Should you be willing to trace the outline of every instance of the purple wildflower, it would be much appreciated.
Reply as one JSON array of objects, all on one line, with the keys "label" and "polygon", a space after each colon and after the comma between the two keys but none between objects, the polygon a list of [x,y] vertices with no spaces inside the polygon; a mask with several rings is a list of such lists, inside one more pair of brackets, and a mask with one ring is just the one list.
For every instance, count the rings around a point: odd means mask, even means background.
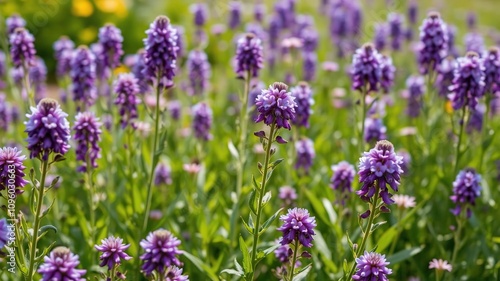
[{"label": "purple wildflower", "polygon": [[258,77],[260,69],[262,69],[263,65],[263,61],[262,44],[261,40],[253,34],[249,33],[240,38],[237,43],[236,54],[234,58],[235,72],[239,78],[245,78],[245,72],[249,72],[252,77]]},{"label": "purple wildflower", "polygon": [[171,169],[169,166],[163,163],[159,163],[156,168],[155,170],[154,177],[154,183],[157,187],[163,184],[168,185],[172,185]]},{"label": "purple wildflower", "polygon": [[175,266],[171,266],[167,268],[165,272],[165,281],[187,281],[189,280],[188,276],[182,274],[183,269]]},{"label": "purple wildflower", "polygon": [[35,96],[37,101],[46,96],[46,87],[47,69],[45,63],[43,59],[37,56],[35,59],[35,63],[29,69],[29,79],[33,87],[35,92]]},{"label": "purple wildflower", "polygon": [[116,81],[114,87],[114,91],[117,95],[115,102],[115,104],[119,105],[119,114],[121,117],[121,125],[122,129],[126,128],[132,121],[138,117],[137,106],[140,102],[140,99],[136,96],[139,92],[139,88],[138,81],[133,74],[129,73],[125,73],[120,75]]},{"label": "purple wildflower", "polygon": [[451,210],[454,215],[458,216],[465,209],[467,213],[467,217],[470,217],[472,212],[470,206],[475,206],[475,202],[476,198],[480,196],[481,190],[481,176],[473,168],[467,168],[461,171],[460,171],[453,183],[453,194],[450,198],[457,206]]},{"label": "purple wildflower", "polygon": [[353,1],[350,6],[350,10],[351,14],[350,18],[351,20],[349,28],[352,36],[356,36],[360,35],[362,28],[363,15],[362,12],[361,7],[359,3],[355,1]]},{"label": "purple wildflower", "polygon": [[391,275],[392,270],[386,267],[390,263],[386,261],[385,256],[374,252],[365,252],[363,256],[356,258],[356,265],[357,271],[352,277],[353,280],[366,281],[388,281],[387,275]]},{"label": "purple wildflower", "polygon": [[302,41],[302,48],[303,52],[308,53],[310,53],[315,52],[318,46],[318,40],[319,36],[317,31],[314,28],[310,27],[311,28],[307,28],[303,29],[299,35],[299,37]]},{"label": "purple wildflower", "polygon": [[7,246],[9,230],[8,229],[7,221],[4,217],[3,219],[0,219],[0,251],[6,244]]},{"label": "purple wildflower", "polygon": [[136,79],[138,80],[139,89],[139,93],[141,94],[145,94],[150,92],[151,90],[150,86],[149,86],[147,77],[146,77],[144,72],[145,66],[145,51],[142,49],[140,49],[135,56],[135,61],[132,67],[131,71]]},{"label": "purple wildflower", "polygon": [[450,56],[454,56],[452,57],[457,58],[459,56],[459,52],[455,44],[455,40],[457,31],[455,26],[451,25],[447,25],[448,43],[447,42],[448,54]]},{"label": "purple wildflower", "polygon": [[264,17],[266,13],[266,8],[265,4],[261,3],[257,3],[254,5],[254,9],[253,13],[255,21],[262,23],[264,19]]},{"label": "purple wildflower", "polygon": [[10,45],[10,51],[12,62],[15,68],[22,67],[27,68],[35,63],[35,58],[36,52],[34,44],[34,36],[30,32],[20,26],[19,28],[15,29],[13,33],[12,32],[9,39]]},{"label": "purple wildflower", "polygon": [[393,65],[391,57],[382,54],[380,62],[381,74],[380,84],[384,92],[385,93],[389,93],[394,83],[394,80],[396,68]]},{"label": "purple wildflower", "polygon": [[333,174],[330,180],[330,184],[331,188],[340,192],[342,197],[341,201],[343,205],[345,200],[352,191],[352,184],[355,174],[355,170],[354,166],[349,163],[345,161],[340,161],[337,165],[333,165],[331,168],[333,172]]},{"label": "purple wildflower", "polygon": [[282,27],[281,26],[279,19],[276,15],[272,15],[269,21],[268,37],[269,39],[269,46],[271,50],[275,50],[278,46],[280,32]]},{"label": "purple wildflower", "polygon": [[189,86],[188,90],[190,95],[200,95],[204,94],[207,89],[209,85],[209,80],[211,73],[211,67],[207,57],[206,53],[200,50],[194,50],[189,53],[187,61],[187,68],[189,80]]},{"label": "purple wildflower", "polygon": [[194,24],[198,27],[203,27],[205,24],[208,17],[208,9],[205,3],[196,3],[192,5],[191,4],[190,9],[191,12],[194,16]]},{"label": "purple wildflower", "polygon": [[278,197],[282,200],[284,205],[287,206],[291,206],[293,203],[297,198],[297,194],[294,188],[290,186],[283,186],[279,188],[279,195]]},{"label": "purple wildflower", "polygon": [[103,48],[104,62],[104,67],[112,70],[120,65],[120,59],[124,52],[123,51],[122,46],[123,38],[120,30],[112,24],[107,24],[99,29],[99,42]]},{"label": "purple wildflower", "polygon": [[10,103],[7,102],[5,94],[0,92],[0,130],[7,132],[9,127],[11,123],[12,116],[11,107]]},{"label": "purple wildflower", "polygon": [[72,81],[73,100],[78,103],[78,110],[85,105],[90,106],[94,104],[96,97],[96,89],[95,84],[96,74],[95,55],[85,46],[80,46],[75,51],[71,60],[71,70],[70,74]]},{"label": "purple wildflower", "polygon": [[376,49],[382,51],[385,47],[387,43],[387,39],[389,35],[387,23],[378,23],[376,24],[375,25],[375,31],[374,35],[373,44],[374,44]]},{"label": "purple wildflower", "polygon": [[260,95],[257,96],[256,101],[256,107],[259,113],[258,118],[254,121],[257,123],[263,121],[267,125],[272,125],[273,123],[277,125],[277,129],[282,128],[291,129],[289,121],[294,119],[297,106],[295,99],[289,92],[287,92],[288,87],[286,84],[279,82],[275,82],[267,89],[263,89]]},{"label": "purple wildflower", "polygon": [[149,233],[146,239],[144,239],[140,242],[140,246],[144,249],[145,253],[139,257],[144,261],[142,268],[146,276],[150,276],[155,270],[159,273],[163,273],[172,265],[181,266],[181,263],[176,256],[182,253],[178,248],[182,241],[179,240],[168,231],[163,229],[160,229],[153,232]]},{"label": "purple wildflower", "polygon": [[65,36],[61,36],[59,40],[56,41],[53,45],[54,52],[54,56],[57,62],[56,71],[58,76],[63,76],[69,73],[71,69],[71,60],[72,54],[74,47],[74,43],[69,38]]},{"label": "purple wildflower", "polygon": [[473,12],[468,12],[467,15],[467,26],[469,30],[474,30],[476,28],[477,20],[476,14]]},{"label": "purple wildflower", "polygon": [[477,53],[477,54],[481,55],[483,54],[485,50],[484,39],[479,33],[475,32],[470,32],[465,35],[464,42],[466,52],[472,51]]},{"label": "purple wildflower", "polygon": [[295,166],[295,169],[301,169],[301,168],[305,171],[306,175],[309,171],[313,163],[313,159],[315,158],[315,154],[314,145],[311,139],[306,138],[302,138],[304,139],[298,140],[295,144],[295,146],[297,154],[297,158]]},{"label": "purple wildflower", "polygon": [[309,82],[314,80],[316,75],[317,63],[317,57],[316,53],[304,53],[303,56],[303,80]]},{"label": "purple wildflower", "polygon": [[101,240],[101,245],[95,245],[95,249],[96,249],[102,253],[100,257],[101,262],[99,266],[103,267],[107,265],[109,270],[121,264],[121,260],[129,260],[133,257],[131,257],[123,251],[129,248],[130,244],[123,244],[123,239],[117,237],[111,236]]},{"label": "purple wildflower", "polygon": [[4,80],[5,80],[4,78],[6,74],[7,70],[6,65],[6,56],[4,52],[0,50],[0,89],[2,89],[5,87]]},{"label": "purple wildflower", "polygon": [[438,89],[439,96],[445,97],[448,95],[450,86],[451,86],[454,78],[454,73],[457,66],[456,60],[452,57],[448,57],[441,62],[437,69],[438,75],[435,83]]},{"label": "purple wildflower", "polygon": [[484,61],[483,61],[485,76],[485,85],[484,89],[485,93],[493,93],[500,90],[500,49],[496,47],[492,47],[484,56]]},{"label": "purple wildflower", "polygon": [[407,92],[408,104],[406,112],[407,112],[408,116],[413,117],[417,117],[420,115],[420,111],[422,107],[422,96],[425,91],[425,81],[423,76],[410,76],[406,81]]},{"label": "purple wildflower", "polygon": [[486,109],[486,107],[482,104],[478,104],[475,109],[471,110],[470,115],[468,122],[466,126],[466,132],[471,135],[473,131],[481,132],[482,131],[483,123],[483,119]]},{"label": "purple wildflower", "polygon": [[386,140],[377,142],[376,146],[368,152],[364,152],[362,157],[360,159],[358,175],[359,175],[359,181],[362,185],[360,190],[355,193],[365,201],[369,201],[377,191],[378,192],[384,203],[388,205],[394,203],[388,190],[387,187],[388,184],[396,193],[400,184],[400,176],[403,172],[400,166],[402,163],[402,157],[395,154],[393,144]]},{"label": "purple wildflower", "polygon": [[201,140],[207,141],[211,139],[212,135],[210,134],[210,130],[212,126],[213,113],[207,103],[202,102],[193,106],[192,111],[193,116],[193,120],[192,124],[195,137]]},{"label": "purple wildflower", "polygon": [[373,91],[377,91],[382,78],[382,73],[381,68],[382,58],[381,56],[372,44],[368,43],[359,48],[353,56],[351,71],[352,89],[362,91],[367,90],[368,92]]},{"label": "purple wildflower", "polygon": [[454,77],[453,82],[449,89],[451,93],[450,98],[452,101],[452,105],[455,110],[462,108],[466,106],[473,110],[476,107],[478,100],[484,94],[485,78],[485,69],[479,56],[473,52],[468,52],[465,57],[461,57],[457,59],[457,67],[454,72]]},{"label": "purple wildflower", "polygon": [[76,169],[80,172],[87,172],[87,164],[90,164],[91,168],[97,168],[96,160],[101,157],[99,143],[101,140],[101,129],[102,125],[98,118],[96,118],[93,112],[79,112],[75,118],[75,123],[73,129],[75,133],[74,138],[77,143],[76,150],[76,159],[83,162],[81,166]]},{"label": "purple wildflower", "polygon": [[[0,149],[0,191],[7,190],[10,196],[13,191],[17,195],[23,193],[22,189],[28,182],[24,178],[25,174],[24,171],[26,167],[23,164],[23,162],[26,158],[17,147],[5,147]],[[14,178],[11,178],[12,174],[14,175]]]},{"label": "purple wildflower", "polygon": [[177,31],[177,39],[176,43],[177,49],[177,59],[184,57],[186,50],[185,41],[184,36],[185,38],[185,32],[184,27],[180,26],[174,26],[174,27]]},{"label": "purple wildflower", "polygon": [[302,126],[308,128],[309,126],[309,118],[312,113],[312,109],[311,108],[314,103],[312,96],[312,91],[309,85],[305,82],[300,82],[298,86],[291,88],[291,96],[295,97],[295,101],[297,105],[295,117],[292,121],[293,125]]},{"label": "purple wildflower", "polygon": [[6,23],[7,31],[8,35],[12,34],[17,28],[23,28],[26,26],[26,22],[20,15],[16,14],[12,14],[11,16],[6,19]]},{"label": "purple wildflower", "polygon": [[242,7],[240,2],[238,1],[233,1],[229,3],[229,21],[228,25],[230,29],[234,30],[234,29],[238,28],[241,23],[242,11]]},{"label": "purple wildflower", "polygon": [[42,274],[42,281],[60,280],[73,281],[84,281],[83,275],[86,273],[86,270],[76,269],[76,267],[80,264],[78,255],[73,254],[68,248],[64,247],[56,247],[51,251],[50,255],[44,257],[44,264],[42,264],[38,270],[39,273]]},{"label": "purple wildflower", "polygon": [[388,14],[388,19],[387,19],[389,27],[389,35],[391,39],[391,46],[393,50],[400,50],[401,46],[401,43],[404,35],[403,32],[403,24],[404,18],[402,14],[392,12]]},{"label": "purple wildflower", "polygon": [[90,45],[90,49],[95,58],[95,69],[96,75],[99,80],[105,80],[109,78],[111,74],[111,71],[109,67],[106,67],[106,54],[103,45],[99,43],[95,43]]},{"label": "purple wildflower", "polygon": [[382,119],[369,117],[369,118],[365,119],[365,121],[364,140],[368,143],[382,140],[386,138],[386,133],[387,129],[384,125]]},{"label": "purple wildflower", "polygon": [[181,104],[178,100],[171,100],[167,105],[167,109],[170,113],[170,117],[171,116],[173,120],[179,120],[181,116],[182,105]]},{"label": "purple wildflower", "polygon": [[28,150],[30,150],[30,158],[40,158],[46,162],[50,153],[65,154],[70,147],[69,143],[70,133],[69,123],[66,118],[68,115],[62,111],[57,101],[49,98],[44,98],[38,103],[37,107],[31,107],[32,114],[26,114],[29,119],[25,124],[27,129],[24,131],[28,133],[27,146]]},{"label": "purple wildflower", "polygon": [[297,240],[305,247],[309,248],[312,247],[313,235],[315,234],[314,229],[316,226],[316,222],[315,217],[311,217],[307,209],[299,208],[294,208],[292,209],[288,209],[288,213],[285,215],[281,215],[279,219],[283,221],[283,225],[276,229],[284,233],[281,240],[281,245],[291,244],[293,242]]},{"label": "purple wildflower", "polygon": [[448,33],[446,24],[442,20],[438,12],[431,12],[426,19],[425,18],[420,28],[420,46],[417,54],[420,73],[424,75],[431,71],[435,70],[438,65],[440,64],[442,59],[447,55],[448,45]]},{"label": "purple wildflower", "polygon": [[293,251],[290,247],[289,244],[281,244],[282,238],[277,241],[279,245],[279,246],[274,252],[274,253],[276,257],[281,263],[285,263],[289,262],[289,260],[293,253]]},{"label": "purple wildflower", "polygon": [[417,23],[418,13],[418,5],[416,0],[410,0],[408,4],[408,8],[407,13],[408,19],[411,25],[415,25]]},{"label": "purple wildflower", "polygon": [[145,45],[145,66],[144,73],[149,80],[159,79],[157,82],[159,87],[171,87],[173,84],[172,80],[175,76],[176,62],[178,49],[177,42],[177,30],[172,27],[168,18],[164,16],[158,16],[146,32],[147,38],[143,40]]}]

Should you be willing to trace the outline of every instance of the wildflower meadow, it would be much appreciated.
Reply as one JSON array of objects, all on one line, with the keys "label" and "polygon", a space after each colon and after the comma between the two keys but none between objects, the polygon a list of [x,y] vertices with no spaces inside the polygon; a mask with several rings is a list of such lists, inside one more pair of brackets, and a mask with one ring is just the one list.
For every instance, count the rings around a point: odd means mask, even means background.
[{"label": "wildflower meadow", "polygon": [[0,280],[30,281],[123,280],[267,280],[410,281],[500,280],[500,187],[500,67],[500,25],[498,0],[461,1],[373,0],[258,0],[250,1],[192,0],[174,1],[29,0],[0,2]]}]

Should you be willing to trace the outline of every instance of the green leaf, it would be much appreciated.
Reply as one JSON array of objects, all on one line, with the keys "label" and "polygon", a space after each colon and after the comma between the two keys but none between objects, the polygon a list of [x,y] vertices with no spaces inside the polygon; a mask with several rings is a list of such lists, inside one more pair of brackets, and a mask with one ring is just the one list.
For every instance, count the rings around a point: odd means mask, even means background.
[{"label": "green leaf", "polygon": [[239,277],[243,277],[244,275],[244,274],[236,270],[232,269],[225,269],[220,272],[222,273],[226,273],[230,275],[234,275]]},{"label": "green leaf", "polygon": [[249,234],[253,235],[253,230],[254,232],[253,228],[248,225],[242,217],[241,218],[245,228],[249,233]]},{"label": "green leaf", "polygon": [[243,270],[242,266],[240,265],[236,258],[234,258],[234,263],[237,270],[237,271],[242,273],[242,274],[244,273]]},{"label": "green leaf", "polygon": [[332,224],[336,224],[337,222],[337,218],[338,218],[337,214],[333,208],[332,203],[326,198],[322,198],[322,200],[321,200],[326,211]]},{"label": "green leaf", "polygon": [[421,252],[424,248],[424,246],[419,246],[421,247],[415,247],[398,252],[395,254],[388,257],[387,260],[391,265],[396,264],[409,258],[416,255]]},{"label": "green leaf", "polygon": [[239,239],[240,249],[242,253],[243,257],[243,267],[246,274],[250,273],[253,271],[252,267],[252,263],[249,251],[247,246],[242,236],[240,235]]},{"label": "green leaf", "polygon": [[271,224],[278,216],[279,214],[283,209],[284,208],[280,208],[277,212],[267,220],[266,220],[262,226],[262,227],[259,231],[259,235],[261,235]]},{"label": "green leaf", "polygon": [[261,208],[263,208],[268,203],[272,196],[272,195],[271,191],[269,191],[263,196],[262,201]]},{"label": "green leaf", "polygon": [[260,185],[256,180],[254,176],[252,174],[252,181],[253,185],[256,190],[260,190]]},{"label": "green leaf", "polygon": [[372,233],[378,228],[382,225],[388,222],[384,221],[380,221],[382,222],[378,222],[372,225],[371,232]]},{"label": "green leaf", "polygon": [[397,233],[397,231],[395,227],[393,226],[384,232],[381,237],[378,241],[378,250],[379,252],[383,252],[392,242]]},{"label": "green leaf", "polygon": [[234,145],[232,141],[230,140],[228,143],[228,147],[231,154],[231,155],[237,159],[239,159],[239,154],[237,149]]},{"label": "green leaf", "polygon": [[213,271],[211,267],[206,264],[198,258],[189,253],[185,251],[181,251],[183,255],[195,265],[198,269],[206,274],[210,279],[211,280],[215,281],[219,280],[219,279],[215,273]]},{"label": "green leaf", "polygon": [[251,191],[249,200],[248,204],[252,213],[255,215],[257,214],[257,208],[256,195],[258,191],[254,190],[252,191]]},{"label": "green leaf", "polygon": [[269,165],[269,169],[271,169],[271,170],[276,168],[276,167],[285,159],[282,158],[278,159],[273,162]]},{"label": "green leaf", "polygon": [[273,252],[279,247],[282,245],[278,243],[277,243],[275,244],[274,244],[268,248],[264,249],[262,252],[264,253],[264,257]]},{"label": "green leaf", "polygon": [[312,264],[309,264],[303,268],[294,276],[292,281],[299,281],[305,279],[305,278],[311,269],[312,268]]}]

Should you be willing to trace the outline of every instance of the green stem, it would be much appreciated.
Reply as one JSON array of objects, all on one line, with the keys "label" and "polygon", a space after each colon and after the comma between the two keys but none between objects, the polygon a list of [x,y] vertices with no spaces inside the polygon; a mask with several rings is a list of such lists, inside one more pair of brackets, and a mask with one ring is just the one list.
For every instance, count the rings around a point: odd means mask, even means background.
[{"label": "green stem", "polygon": [[361,130],[358,142],[359,142],[359,151],[361,154],[364,150],[364,138],[365,122],[367,111],[366,105],[366,101],[367,91],[365,86],[362,91],[362,97],[361,101],[362,111]]},{"label": "green stem", "polygon": [[299,244],[299,243],[298,239],[295,239],[294,247],[294,251],[292,261],[290,272],[290,274],[289,281],[292,281],[294,276],[295,265],[297,260],[297,255]]},{"label": "green stem", "polygon": [[[379,188],[377,187],[372,205],[371,206],[370,215],[369,217],[367,226],[363,236],[362,241],[357,251],[356,250],[356,254],[355,258],[359,257],[361,253],[363,253],[367,241],[371,233],[371,231],[374,219],[376,216],[378,212],[377,211],[377,207],[379,199]],[[344,280],[348,281],[351,280],[356,268],[356,262],[354,261],[348,276],[349,277]]]},{"label": "green stem", "polygon": [[241,194],[243,183],[243,175],[244,165],[246,161],[246,156],[245,152],[248,121],[248,108],[247,110],[248,103],[248,99],[250,88],[251,75],[250,71],[247,71],[245,79],[245,84],[244,88],[243,97],[241,101],[241,105],[239,123],[240,136],[238,148],[239,157],[238,161],[237,170],[237,185],[236,189],[237,197]]},{"label": "green stem", "polygon": [[263,168],[264,168],[262,175],[261,187],[259,191],[258,190],[259,195],[258,200],[256,217],[253,238],[252,255],[251,259],[252,263],[252,271],[250,275],[250,279],[248,280],[253,280],[254,275],[257,263],[257,248],[259,240],[260,222],[261,217],[262,213],[262,202],[265,192],[267,181],[267,174],[269,170],[269,164],[271,156],[271,150],[272,144],[274,140],[275,130],[276,127],[275,122],[273,122],[270,129],[270,132],[266,149],[265,160]]},{"label": "green stem", "polygon": [[483,173],[482,168],[484,160],[484,156],[488,147],[484,147],[484,142],[486,139],[489,133],[489,115],[491,99],[492,93],[486,93],[486,98],[485,105],[486,107],[483,119],[483,123],[481,135],[482,135],[481,149],[481,153],[479,165],[478,170],[479,173]]},{"label": "green stem", "polygon": [[29,106],[35,106],[35,101],[34,94],[31,90],[31,88],[29,78],[29,69],[24,65],[24,61],[23,64],[23,80],[25,89],[28,96],[28,100]]},{"label": "green stem", "polygon": [[87,152],[86,159],[86,163],[87,181],[87,185],[89,192],[89,196],[90,218],[90,231],[91,241],[90,245],[93,249],[93,245],[95,242],[95,207],[94,200],[95,202],[94,196],[95,196],[93,183],[92,174],[93,168],[91,165],[90,157]]},{"label": "green stem", "polygon": [[28,272],[28,276],[29,280],[33,280],[34,271],[35,267],[36,259],[36,255],[38,239],[38,234],[40,226],[41,216],[41,211],[42,207],[45,188],[45,183],[46,175],[48,171],[48,160],[43,160],[42,162],[41,179],[39,183],[38,189],[37,204],[35,215],[35,219],[34,223],[32,240],[30,244],[30,263]]},{"label": "green stem", "polygon": [[466,118],[466,106],[464,106],[462,110],[462,115],[460,121],[460,128],[458,137],[458,141],[456,149],[456,155],[454,169],[454,174],[456,174],[458,170],[458,168],[460,157],[460,153],[461,153],[460,149],[462,142],[463,131],[467,121]]},{"label": "green stem", "polygon": [[457,219],[457,227],[456,231],[454,235],[454,248],[452,254],[451,261],[451,265],[455,268],[457,268],[455,264],[455,262],[458,252],[460,248],[461,243],[460,242],[460,238],[463,225],[463,223],[462,219],[463,215],[461,213]]},{"label": "green stem", "polygon": [[111,268],[110,277],[110,281],[115,281],[115,280],[117,265],[114,265],[112,269]]},{"label": "green stem", "polygon": [[142,232],[143,234],[147,228],[149,212],[151,207],[152,193],[152,186],[154,175],[154,171],[157,164],[155,160],[156,156],[159,133],[160,109],[159,105],[160,101],[160,97],[162,89],[158,84],[157,89],[156,97],[155,120],[155,127],[154,140],[152,150],[152,162],[149,179],[147,193],[146,209],[145,210]]}]

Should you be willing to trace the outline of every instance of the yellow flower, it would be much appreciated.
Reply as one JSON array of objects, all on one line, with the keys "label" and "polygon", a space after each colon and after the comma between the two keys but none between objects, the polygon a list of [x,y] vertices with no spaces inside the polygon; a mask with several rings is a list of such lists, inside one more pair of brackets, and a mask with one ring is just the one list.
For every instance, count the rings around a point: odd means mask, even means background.
[{"label": "yellow flower", "polygon": [[450,100],[447,100],[445,104],[445,109],[446,113],[451,114],[453,113],[453,109],[452,104]]},{"label": "yellow flower", "polygon": [[72,11],[73,15],[81,17],[87,17],[93,14],[93,7],[90,1],[88,0],[73,0],[72,5]]},{"label": "yellow flower", "polygon": [[112,13],[118,16],[119,17],[125,17],[127,14],[127,10],[126,5],[124,0],[95,0],[95,3],[98,9],[106,13]]}]

